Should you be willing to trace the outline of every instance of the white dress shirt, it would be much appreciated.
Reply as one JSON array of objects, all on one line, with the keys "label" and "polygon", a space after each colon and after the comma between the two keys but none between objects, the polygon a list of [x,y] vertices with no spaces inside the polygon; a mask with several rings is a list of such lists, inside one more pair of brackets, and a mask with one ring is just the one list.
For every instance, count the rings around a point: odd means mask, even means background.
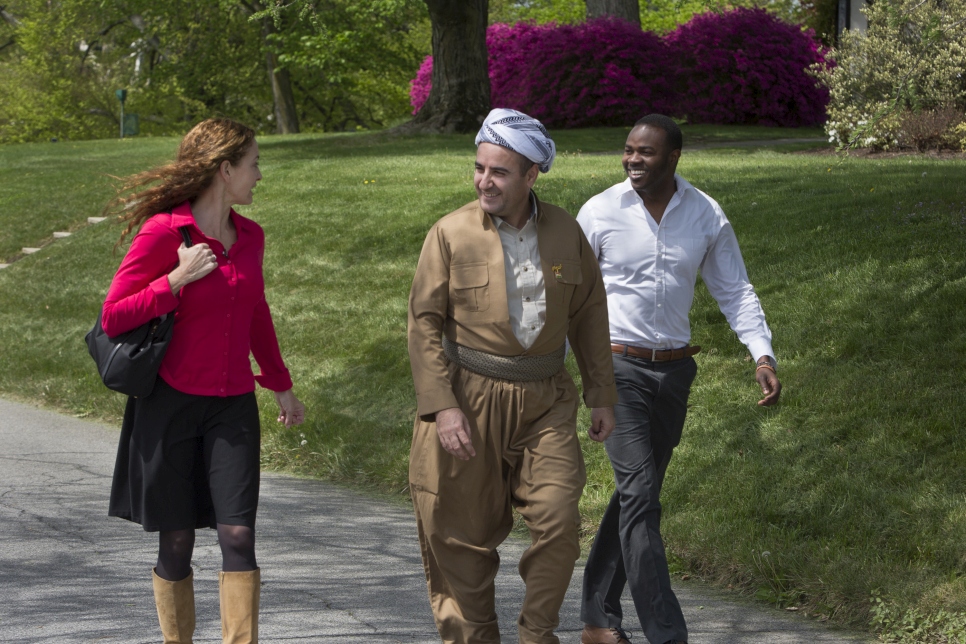
[{"label": "white dress shirt", "polygon": [[503,248],[509,316],[513,333],[525,349],[529,349],[533,345],[545,324],[546,318],[546,291],[537,240],[536,222],[538,215],[535,196],[530,192],[531,214],[525,225],[519,230],[507,223],[503,218],[491,216],[498,230]]},{"label": "white dress shirt", "polygon": [[755,360],[764,355],[774,356],[771,341],[772,336],[758,298],[749,280],[733,229],[718,203],[676,174],[676,189],[659,224],[650,215],[628,179],[591,198],[581,209],[577,219],[598,259],[607,294],[611,342],[652,349],[680,348],[688,344],[691,338],[689,318],[698,271],[734,331]]}]

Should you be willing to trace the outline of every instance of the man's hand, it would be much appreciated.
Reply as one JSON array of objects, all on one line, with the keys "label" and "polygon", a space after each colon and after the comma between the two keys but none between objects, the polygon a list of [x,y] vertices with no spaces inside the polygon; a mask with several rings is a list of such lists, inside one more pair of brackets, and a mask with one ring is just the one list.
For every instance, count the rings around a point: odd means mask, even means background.
[{"label": "man's hand", "polygon": [[774,370],[767,368],[756,368],[755,378],[761,388],[764,398],[758,401],[758,406],[771,406],[777,403],[781,392],[782,386]]},{"label": "man's hand", "polygon": [[588,430],[589,437],[594,441],[598,442],[602,442],[606,440],[615,428],[616,422],[613,407],[592,408],[591,419],[591,425]]},{"label": "man's hand", "polygon": [[458,406],[436,412],[435,419],[437,431],[442,447],[451,454],[462,460],[468,460],[476,454],[472,444],[471,430],[468,419]]}]

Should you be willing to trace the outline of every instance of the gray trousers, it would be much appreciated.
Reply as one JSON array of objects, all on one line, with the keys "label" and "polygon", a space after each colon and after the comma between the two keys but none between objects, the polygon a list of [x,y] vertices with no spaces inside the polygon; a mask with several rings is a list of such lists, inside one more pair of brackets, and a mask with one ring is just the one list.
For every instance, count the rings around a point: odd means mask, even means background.
[{"label": "gray trousers", "polygon": [[614,355],[614,368],[619,401],[615,408],[616,428],[605,444],[615,475],[616,490],[605,512],[586,565],[583,584],[581,617],[584,623],[600,627],[621,627],[623,613],[619,601],[625,585],[629,585],[636,610],[647,640],[652,644],[664,644],[669,641],[687,641],[687,629],[680,605],[671,587],[666,555],[660,532],[661,507],[659,497],[665,474],[674,449],[680,440],[687,410],[687,399],[698,367],[692,358],[662,363],[629,356]]}]

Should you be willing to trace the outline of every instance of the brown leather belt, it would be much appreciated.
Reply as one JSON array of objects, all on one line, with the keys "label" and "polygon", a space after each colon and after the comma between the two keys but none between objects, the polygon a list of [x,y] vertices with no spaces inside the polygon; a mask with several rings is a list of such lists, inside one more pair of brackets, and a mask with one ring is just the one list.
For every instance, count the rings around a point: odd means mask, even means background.
[{"label": "brown leather belt", "polygon": [[647,359],[648,360],[661,362],[678,360],[693,356],[701,351],[701,346],[696,346],[688,345],[682,348],[662,350],[656,349],[647,349],[628,345],[618,344],[612,344],[611,347],[613,353]]}]

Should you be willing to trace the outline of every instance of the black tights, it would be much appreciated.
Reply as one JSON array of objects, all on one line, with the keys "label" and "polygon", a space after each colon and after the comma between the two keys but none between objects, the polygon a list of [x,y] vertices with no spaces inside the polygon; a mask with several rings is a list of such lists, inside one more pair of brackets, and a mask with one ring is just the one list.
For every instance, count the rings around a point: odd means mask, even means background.
[{"label": "black tights", "polygon": [[[186,578],[191,572],[191,560],[195,539],[195,530],[161,531],[159,539],[159,551],[156,569],[158,576],[169,581],[178,581]],[[254,545],[255,537],[253,529],[244,526],[217,524],[218,537],[223,557],[222,570],[226,572],[251,571],[257,568]]]}]

